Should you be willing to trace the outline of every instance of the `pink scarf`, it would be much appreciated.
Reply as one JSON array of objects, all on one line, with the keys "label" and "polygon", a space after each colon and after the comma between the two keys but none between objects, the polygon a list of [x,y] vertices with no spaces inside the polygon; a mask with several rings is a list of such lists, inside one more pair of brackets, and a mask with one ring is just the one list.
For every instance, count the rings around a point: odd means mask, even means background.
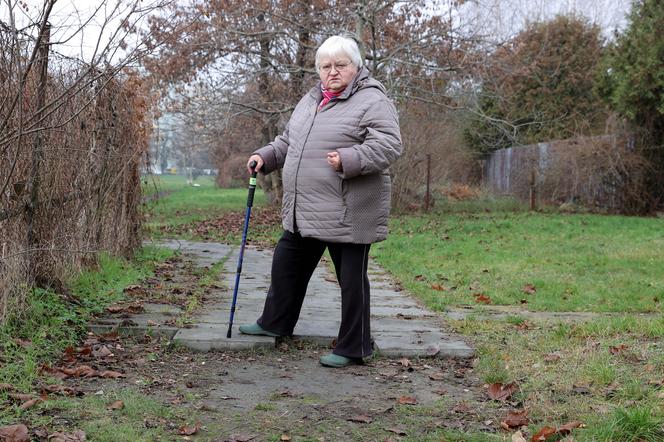
[{"label": "pink scarf", "polygon": [[329,91],[325,89],[321,86],[321,90],[323,97],[318,107],[318,110],[322,109],[323,107],[333,99],[334,99],[340,96],[343,92],[343,90],[337,92]]}]

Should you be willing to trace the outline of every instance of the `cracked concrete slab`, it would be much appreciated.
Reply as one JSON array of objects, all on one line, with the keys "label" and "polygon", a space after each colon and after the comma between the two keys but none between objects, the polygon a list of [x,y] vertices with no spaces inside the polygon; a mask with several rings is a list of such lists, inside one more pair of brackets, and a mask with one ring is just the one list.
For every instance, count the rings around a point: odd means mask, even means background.
[{"label": "cracked concrete slab", "polygon": [[[166,241],[160,245],[178,250],[193,259],[199,266],[210,266],[223,261],[221,273],[225,287],[214,298],[215,302],[206,306],[199,314],[194,316],[192,327],[178,329],[172,337],[173,342],[198,351],[246,349],[275,346],[275,338],[243,335],[237,330],[240,324],[253,323],[261,314],[270,278],[272,251],[246,247],[245,252],[231,339],[226,338],[239,248],[222,244],[187,241]],[[393,357],[471,357],[475,351],[457,336],[445,329],[441,317],[421,305],[393,283],[388,274],[376,263],[370,260],[371,300],[371,326],[375,349],[382,355]],[[328,348],[337,335],[341,318],[341,298],[335,276],[327,266],[327,262],[322,261],[312,276],[299,321],[294,332],[295,337],[310,340]]]}]

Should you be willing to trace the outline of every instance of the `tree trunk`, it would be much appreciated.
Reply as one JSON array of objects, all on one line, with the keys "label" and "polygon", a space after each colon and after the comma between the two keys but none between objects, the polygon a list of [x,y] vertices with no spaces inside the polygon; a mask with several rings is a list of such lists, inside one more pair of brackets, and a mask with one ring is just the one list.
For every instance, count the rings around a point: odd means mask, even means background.
[{"label": "tree trunk", "polygon": [[[27,250],[29,250],[29,269],[30,277],[39,284],[41,280],[45,278],[45,273],[42,269],[39,249],[40,241],[36,228],[39,205],[39,196],[41,184],[41,166],[43,159],[43,140],[44,134],[42,130],[38,130],[35,135],[32,152],[32,161],[30,175],[30,201],[26,213],[27,217],[26,236]],[[35,120],[40,121],[43,115],[43,111],[46,101],[48,74],[48,63],[50,32],[50,24],[45,24],[39,48],[38,65],[39,82],[37,92]],[[39,122],[41,126],[46,126],[44,122]]]},{"label": "tree trunk", "polygon": [[[260,65],[259,86],[260,96],[270,102],[269,80],[270,78],[268,71],[270,67],[269,58],[270,60],[270,39],[266,36],[260,39]],[[281,174],[278,170],[265,177],[258,180],[270,203],[276,205],[281,204],[283,191],[281,184]],[[277,130],[276,123],[272,117],[267,117],[262,128],[262,144],[265,145],[272,141],[276,136]],[[263,21],[264,17],[261,15],[258,20]]]}]

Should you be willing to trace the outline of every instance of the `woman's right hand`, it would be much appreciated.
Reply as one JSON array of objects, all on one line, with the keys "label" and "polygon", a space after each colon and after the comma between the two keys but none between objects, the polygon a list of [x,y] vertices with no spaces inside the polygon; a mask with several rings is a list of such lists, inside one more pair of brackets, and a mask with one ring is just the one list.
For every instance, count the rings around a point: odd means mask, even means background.
[{"label": "woman's right hand", "polygon": [[[264,163],[263,160],[260,155],[255,154],[250,156],[247,162],[247,169],[250,174],[254,172],[254,169],[257,173],[261,169]],[[252,170],[251,166],[250,165],[254,160],[256,163],[256,167]]]}]

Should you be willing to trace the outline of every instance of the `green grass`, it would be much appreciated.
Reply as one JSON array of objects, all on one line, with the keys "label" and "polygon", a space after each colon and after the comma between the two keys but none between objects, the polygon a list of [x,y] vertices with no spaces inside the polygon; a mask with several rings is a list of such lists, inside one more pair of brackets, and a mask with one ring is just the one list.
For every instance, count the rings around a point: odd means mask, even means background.
[{"label": "green grass", "polygon": [[582,440],[608,442],[614,441],[629,442],[658,442],[664,440],[664,413],[648,406],[636,406],[638,407],[616,409],[609,417],[596,419]]},{"label": "green grass", "polygon": [[[146,185],[144,179],[144,188],[151,189],[155,187],[166,195],[147,204],[144,211],[146,215],[146,228],[153,236],[161,226],[177,226],[205,220],[231,210],[245,210],[247,199],[247,188],[227,189],[220,189],[215,186],[214,181],[211,177],[199,177],[196,182],[200,187],[188,186],[184,177],[176,176],[161,176]],[[259,206],[265,204],[265,197],[261,189],[256,190],[254,202],[254,206]]]},{"label": "green grass", "polygon": [[[86,433],[87,439],[101,442],[171,440],[174,436],[172,427],[177,428],[185,424],[194,425],[196,418],[190,410],[178,409],[161,403],[151,398],[127,389],[107,392],[103,395],[87,395],[79,399],[58,398],[54,400],[49,400],[38,406],[45,416],[57,414],[69,417],[79,422],[78,427]],[[118,400],[123,402],[123,408],[116,410],[107,410],[108,405]],[[49,422],[46,418],[41,418],[42,424],[57,429],[57,422]],[[63,431],[67,430],[66,426]]]},{"label": "green grass", "polygon": [[[486,213],[437,213],[418,216],[400,216],[392,219],[390,236],[387,241],[374,245],[372,252],[379,262],[402,282],[403,286],[423,300],[430,307],[440,311],[449,305],[475,304],[473,294],[481,293],[489,297],[494,305],[519,305],[525,299],[527,309],[545,311],[642,312],[661,312],[664,299],[664,221],[660,219],[611,216],[546,214],[514,211],[497,211]],[[536,294],[527,294],[522,290],[528,283],[535,286]],[[431,285],[441,285],[445,290],[434,290]]]},{"label": "green grass", "polygon": [[[34,391],[35,385],[39,377],[39,368],[44,364],[55,362],[62,354],[66,347],[76,345],[86,329],[87,322],[93,315],[102,311],[107,305],[122,298],[124,287],[150,275],[156,263],[171,255],[171,251],[149,247],[141,250],[132,262],[100,254],[98,269],[84,272],[70,284],[75,303],[52,291],[37,289],[30,292],[27,307],[21,314],[8,318],[0,328],[0,337],[2,356],[0,367],[0,380],[11,384],[19,391],[28,393]],[[22,413],[16,409],[5,409],[0,414],[0,423],[9,423]],[[5,393],[0,393],[0,400],[6,400]],[[28,343],[22,346],[17,339]]]},{"label": "green grass", "polygon": [[[443,310],[448,306],[473,305],[478,313],[462,321],[450,321],[450,326],[478,348],[474,373],[483,383],[516,382],[520,388],[513,398],[529,410],[531,436],[544,425],[559,426],[576,419],[587,425],[573,432],[574,441],[661,441],[664,418],[661,381],[664,377],[664,317],[661,313],[664,293],[664,219],[530,212],[514,201],[487,199],[437,205],[437,212],[427,215],[399,215],[392,218],[390,238],[371,247],[374,257],[411,292],[432,309]],[[163,215],[162,224],[188,222],[180,213],[205,215],[243,209],[247,190],[210,190],[237,200],[227,206],[210,203],[197,188],[176,190],[163,200],[165,210],[154,212],[153,220]],[[462,434],[436,428],[425,435],[416,429],[443,409],[398,408],[400,421],[412,435],[403,440],[455,440],[464,441],[509,440],[509,434]],[[521,309],[539,311],[574,311],[608,313],[586,322],[543,322],[521,313]],[[483,293],[495,304],[514,307],[503,320],[481,320],[482,305],[476,304],[473,295]],[[279,412],[261,403],[254,412],[267,414]],[[337,425],[333,420],[321,421],[319,434],[326,435],[325,425]],[[534,294],[523,293],[527,283],[537,288]],[[623,344],[625,350],[614,355],[610,349]],[[559,355],[559,359],[544,360],[551,352]],[[354,438],[361,440],[361,429]]]},{"label": "green grass", "polygon": [[[585,424],[586,428],[574,431],[574,440],[585,441],[661,440],[664,411],[662,404],[663,389],[659,384],[664,377],[664,368],[661,343],[664,333],[660,328],[658,335],[644,336],[640,331],[646,329],[656,331],[658,327],[645,323],[661,323],[662,318],[646,318],[630,315],[625,322],[602,318],[578,325],[537,323],[532,329],[522,330],[510,322],[474,319],[450,322],[452,328],[473,341],[477,349],[478,360],[475,366],[476,373],[483,382],[517,382],[520,390],[513,397],[529,410],[531,435],[544,425],[554,426],[577,420]],[[614,354],[609,349],[621,343],[625,350]],[[555,352],[560,358],[546,361],[545,356]],[[624,323],[631,323],[632,327],[625,329]]]}]

